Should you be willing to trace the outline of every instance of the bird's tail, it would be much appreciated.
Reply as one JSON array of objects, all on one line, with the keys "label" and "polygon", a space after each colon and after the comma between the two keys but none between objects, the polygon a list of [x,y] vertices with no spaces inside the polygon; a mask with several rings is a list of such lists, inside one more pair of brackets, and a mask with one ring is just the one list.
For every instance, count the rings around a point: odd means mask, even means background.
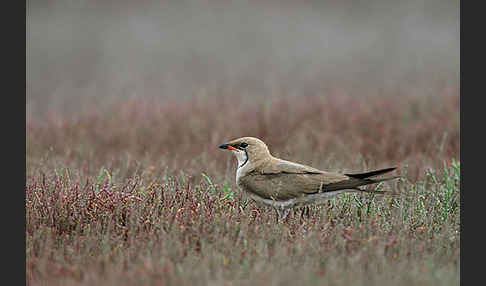
[{"label": "bird's tail", "polygon": [[350,178],[350,179],[326,185],[323,188],[324,191],[333,191],[347,189],[355,189],[360,191],[376,193],[385,193],[382,191],[377,191],[357,189],[359,188],[357,187],[366,185],[373,184],[398,178],[401,176],[396,176],[376,178],[371,178],[379,175],[390,172],[397,168],[386,168],[388,169],[383,169],[369,172],[365,173],[351,174],[344,174]]},{"label": "bird's tail", "polygon": [[393,167],[391,168],[382,169],[378,170],[364,173],[350,174],[344,174],[347,176],[353,178],[359,179],[363,179],[376,176],[379,175],[390,172],[396,169],[396,167]]}]

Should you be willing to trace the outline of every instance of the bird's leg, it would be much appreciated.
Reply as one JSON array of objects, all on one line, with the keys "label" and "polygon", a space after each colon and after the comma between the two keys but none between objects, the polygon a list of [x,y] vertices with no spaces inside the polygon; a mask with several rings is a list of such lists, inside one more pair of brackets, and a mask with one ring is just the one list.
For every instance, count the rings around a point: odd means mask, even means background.
[{"label": "bird's leg", "polygon": [[305,215],[308,220],[310,217],[310,206],[306,206],[305,209]]},{"label": "bird's leg", "polygon": [[277,212],[278,212],[278,216],[277,221],[278,223],[279,220],[283,222],[288,215],[290,211],[290,209],[286,208],[276,208]]},{"label": "bird's leg", "polygon": [[304,219],[305,216],[307,219],[310,217],[310,207],[308,206],[304,206],[301,210],[301,219]]}]

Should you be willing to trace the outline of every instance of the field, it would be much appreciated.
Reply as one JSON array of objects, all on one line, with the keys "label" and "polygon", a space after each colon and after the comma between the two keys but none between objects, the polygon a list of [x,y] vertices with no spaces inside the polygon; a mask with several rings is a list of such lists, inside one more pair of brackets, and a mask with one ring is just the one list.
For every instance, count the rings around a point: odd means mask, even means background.
[{"label": "field", "polygon": [[[49,112],[26,118],[26,261],[27,285],[453,285],[460,284],[460,159],[459,94],[438,90],[437,95],[353,96],[329,92],[321,95],[262,98],[210,95],[178,99],[144,98],[120,99],[104,105],[95,105],[78,113]],[[235,183],[236,160],[229,153],[217,148],[219,144],[240,136],[256,136],[267,143],[273,155],[329,171],[356,172],[396,166],[401,179],[369,187],[395,191],[395,196],[360,194],[341,195],[320,206],[312,206],[307,217],[295,209],[284,223],[276,224],[274,210],[256,205],[241,194]]]}]

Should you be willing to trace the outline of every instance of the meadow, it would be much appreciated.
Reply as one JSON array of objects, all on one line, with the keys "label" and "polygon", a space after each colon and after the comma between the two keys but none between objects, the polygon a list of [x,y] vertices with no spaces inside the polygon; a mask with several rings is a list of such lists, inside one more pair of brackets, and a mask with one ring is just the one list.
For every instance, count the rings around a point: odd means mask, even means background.
[{"label": "meadow", "polygon": [[[95,105],[80,113],[46,112],[42,117],[28,116],[26,127],[26,285],[422,285],[458,285],[460,274],[460,149],[459,94],[437,91],[437,95],[355,96],[330,93],[317,96],[287,96],[257,99],[243,96],[201,96],[182,99],[168,98],[125,98],[103,105]],[[276,224],[274,210],[256,205],[242,194],[235,184],[236,159],[217,147],[226,141],[241,136],[255,136],[266,142],[273,155],[325,170],[350,173],[395,166],[401,179],[369,187],[396,192],[394,196],[363,194],[345,194],[311,208],[307,216],[295,209],[284,223]]]}]

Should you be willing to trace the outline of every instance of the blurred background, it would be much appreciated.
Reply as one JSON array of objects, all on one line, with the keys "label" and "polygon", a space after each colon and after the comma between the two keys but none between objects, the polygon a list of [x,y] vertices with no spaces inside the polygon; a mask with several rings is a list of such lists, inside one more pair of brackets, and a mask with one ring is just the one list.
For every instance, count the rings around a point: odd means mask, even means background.
[{"label": "blurred background", "polygon": [[97,174],[103,165],[122,180],[145,170],[156,170],[158,177],[181,170],[195,176],[205,173],[218,181],[234,181],[235,159],[216,147],[227,140],[244,136],[254,136],[266,141],[273,155],[319,168],[347,172],[400,165],[409,179],[418,179],[430,168],[441,168],[444,163],[459,159],[459,1],[440,0],[372,1],[235,1],[221,0],[153,1],[40,0],[27,2],[27,167],[30,172],[68,167],[85,175]]},{"label": "blurred background", "polygon": [[257,0],[243,1],[209,0],[161,1],[27,0],[27,119],[41,117],[50,111],[74,113],[84,111],[94,104],[98,106],[125,98],[189,98],[194,96],[259,97],[341,94],[355,96],[378,95],[402,95],[459,94],[459,1],[452,0],[366,1],[293,1]]}]

